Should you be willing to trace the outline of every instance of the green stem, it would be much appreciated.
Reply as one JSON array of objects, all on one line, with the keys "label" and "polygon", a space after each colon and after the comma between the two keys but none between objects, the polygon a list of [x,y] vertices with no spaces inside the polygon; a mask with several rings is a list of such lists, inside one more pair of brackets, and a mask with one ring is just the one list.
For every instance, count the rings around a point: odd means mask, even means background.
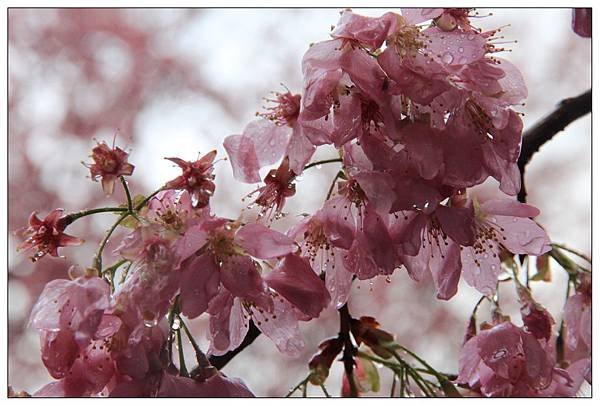
[{"label": "green stem", "polygon": [[177,330],[176,331],[178,348],[179,358],[179,362],[180,376],[187,377],[189,376],[185,363],[185,360],[181,335],[181,330],[179,329]]},{"label": "green stem", "polygon": [[326,389],[327,388],[323,385],[325,384],[320,384],[320,386],[323,392],[327,398],[331,398],[331,396]]},{"label": "green stem", "polygon": [[110,212],[114,213],[121,212],[127,212],[128,210],[127,208],[117,207],[108,207],[104,208],[100,208],[85,210],[73,213],[66,216],[66,226],[72,223],[78,219],[86,216],[95,214],[100,213]]},{"label": "green stem", "polygon": [[299,390],[301,386],[306,384],[308,382],[310,375],[303,380],[299,383],[293,388],[291,389],[285,397],[287,398],[289,397],[298,390]]},{"label": "green stem", "polygon": [[97,252],[94,258],[92,267],[98,271],[99,277],[102,267],[102,254],[105,247],[110,237],[119,224],[127,217],[131,214],[127,211],[121,215],[108,231],[103,239],[100,244]]},{"label": "green stem", "polygon": [[196,356],[197,361],[200,367],[205,368],[210,367],[211,365],[206,356],[201,349],[195,340],[188,328],[179,315],[177,316],[182,327],[194,349]]},{"label": "green stem", "polygon": [[148,196],[141,202],[135,207],[135,211],[138,211],[144,207],[148,202],[148,201],[160,192],[164,190],[164,187],[161,187]]},{"label": "green stem", "polygon": [[591,264],[592,263],[591,258],[586,255],[579,252],[562,244],[553,243],[552,246],[563,250],[571,253],[583,259],[587,262]]},{"label": "green stem", "polygon": [[318,161],[311,163],[307,165],[303,168],[303,171],[307,169],[311,168],[315,166],[324,164],[338,162],[342,162],[342,159],[340,158],[333,158],[335,159],[330,159]]},{"label": "green stem", "polygon": [[122,175],[119,177],[125,191],[127,200],[128,208],[128,212],[133,212],[133,205],[131,196],[130,191],[128,187],[127,181],[125,179]]},{"label": "green stem", "polygon": [[395,390],[397,381],[396,377],[397,377],[396,373],[397,372],[393,371],[393,379],[391,387],[390,396],[391,398],[394,397]]},{"label": "green stem", "polygon": [[331,196],[337,180],[343,175],[343,173],[342,171],[338,171],[338,172],[334,178],[328,191],[326,198],[328,201]]}]

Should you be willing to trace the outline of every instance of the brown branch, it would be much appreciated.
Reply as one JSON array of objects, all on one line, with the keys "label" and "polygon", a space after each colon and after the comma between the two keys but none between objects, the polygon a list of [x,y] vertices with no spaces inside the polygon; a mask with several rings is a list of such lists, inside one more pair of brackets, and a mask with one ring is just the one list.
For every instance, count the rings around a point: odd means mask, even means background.
[{"label": "brown branch", "polygon": [[235,349],[230,351],[225,354],[218,356],[214,355],[209,357],[209,361],[211,365],[220,370],[232,359],[239,353],[255,341],[256,338],[261,334],[260,330],[256,327],[252,321],[249,321],[250,325],[249,330],[241,344]]},{"label": "brown branch", "polygon": [[581,117],[591,112],[592,104],[591,89],[586,92],[576,97],[566,99],[559,103],[557,108],[538,122],[524,133],[523,138],[521,152],[518,162],[518,167],[521,174],[521,189],[518,195],[518,200],[522,202],[526,202],[526,190],[524,182],[524,178],[525,168],[539,148],[555,136],[559,132],[564,130],[566,126]]},{"label": "brown branch", "polygon": [[356,354],[356,348],[353,344],[350,335],[351,317],[349,313],[347,303],[338,310],[340,315],[340,326],[339,337],[344,341],[344,348],[342,358],[344,365],[345,373],[349,384],[350,392],[350,397],[358,397],[358,391],[354,377],[353,370],[355,365],[354,358]]}]

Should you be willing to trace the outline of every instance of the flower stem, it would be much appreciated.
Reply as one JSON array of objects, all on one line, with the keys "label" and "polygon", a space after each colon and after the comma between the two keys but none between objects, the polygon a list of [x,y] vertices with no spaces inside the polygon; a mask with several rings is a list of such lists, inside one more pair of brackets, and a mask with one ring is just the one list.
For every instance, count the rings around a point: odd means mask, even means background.
[{"label": "flower stem", "polygon": [[127,212],[128,210],[127,208],[117,207],[106,207],[104,208],[100,208],[85,210],[73,213],[67,215],[65,219],[65,225],[69,225],[78,219],[86,216],[95,214],[99,213],[110,212],[114,213],[123,212]]},{"label": "flower stem", "polygon": [[350,392],[350,397],[358,397],[358,391],[354,377],[353,371],[355,363],[354,360],[356,349],[353,344],[350,335],[350,328],[351,316],[350,316],[347,303],[338,310],[340,315],[340,329],[339,336],[344,342],[344,347],[342,359],[343,360],[345,373],[349,384]]},{"label": "flower stem", "polygon": [[340,158],[333,158],[335,159],[330,159],[313,162],[307,165],[303,168],[303,171],[307,169],[311,168],[315,166],[329,163],[342,162],[342,159]]},{"label": "flower stem", "polygon": [[177,329],[179,330],[176,330],[177,342],[179,358],[179,362],[180,376],[188,377],[189,376],[185,363],[185,359],[183,349],[183,345],[181,335],[181,329]]},{"label": "flower stem", "polygon": [[127,198],[128,210],[129,212],[133,212],[133,205],[130,191],[127,182],[124,177],[125,176],[119,176],[120,180],[123,186]]},{"label": "flower stem", "polygon": [[583,259],[587,262],[591,264],[592,263],[591,258],[586,255],[579,252],[562,244],[553,243],[552,246],[563,250],[573,254]]}]

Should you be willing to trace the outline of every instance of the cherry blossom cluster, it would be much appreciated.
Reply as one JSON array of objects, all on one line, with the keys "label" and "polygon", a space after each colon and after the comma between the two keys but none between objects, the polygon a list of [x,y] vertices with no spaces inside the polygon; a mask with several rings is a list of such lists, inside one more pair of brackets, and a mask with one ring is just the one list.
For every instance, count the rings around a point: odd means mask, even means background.
[{"label": "cherry blossom cluster", "polygon": [[[533,220],[540,211],[513,198],[520,189],[519,157],[522,127],[521,117],[515,110],[528,94],[518,68],[495,55],[503,50],[496,41],[497,30],[482,32],[471,25],[471,9],[409,9],[375,18],[344,11],[329,40],[312,44],[302,59],[303,92],[277,93],[270,106],[240,134],[227,137],[224,143],[236,180],[261,184],[252,196],[260,213],[251,219],[247,212],[236,220],[217,216],[210,203],[216,187],[213,171],[217,152],[212,151],[193,162],[168,157],[183,173],[149,196],[132,199],[124,177],[134,173],[126,151],[100,142],[92,151],[91,175],[109,196],[120,179],[129,199],[126,206],[65,214],[58,208],[41,221],[34,212],[19,249],[35,249],[33,260],[82,241],[64,233],[67,226],[81,217],[103,211],[121,214],[109,234],[119,225],[131,229],[113,252],[120,260],[107,268],[102,265],[103,240],[90,268],[71,271],[72,280],[58,279],[47,284],[32,312],[30,324],[40,332],[42,361],[55,380],[35,394],[41,396],[249,396],[253,394],[240,379],[228,377],[210,365],[209,359],[239,348],[252,324],[273,342],[281,353],[298,357],[305,346],[298,324],[318,317],[328,306],[340,309],[348,302],[353,279],[366,280],[405,271],[416,282],[432,277],[438,299],[447,300],[456,295],[460,278],[494,303],[499,278],[518,255],[544,256],[553,249],[544,229]],[[568,298],[564,318],[567,346],[580,354],[569,366],[557,364],[552,316],[534,300],[515,274],[524,325],[518,327],[496,309],[489,323],[471,326],[462,350],[459,375],[455,383],[486,396],[529,396],[574,395],[589,372],[591,344],[591,284],[575,276],[578,292]],[[339,154],[328,162],[342,164],[322,207],[287,230],[276,231],[287,200],[296,194],[296,180],[308,166],[316,148],[331,144]],[[393,335],[378,329],[375,319],[363,317],[351,320],[347,333],[385,359],[392,356]],[[312,383],[323,384],[333,361],[347,345],[342,336],[325,341],[309,364]],[[193,319],[208,313],[210,346],[205,352],[197,346],[182,317]],[[172,344],[181,345],[184,331],[195,350],[198,366],[188,373],[181,353],[177,365]],[[499,185],[498,198],[481,200],[469,190],[492,177]],[[276,165],[261,182],[261,168]],[[357,375],[365,367],[356,357]]]}]

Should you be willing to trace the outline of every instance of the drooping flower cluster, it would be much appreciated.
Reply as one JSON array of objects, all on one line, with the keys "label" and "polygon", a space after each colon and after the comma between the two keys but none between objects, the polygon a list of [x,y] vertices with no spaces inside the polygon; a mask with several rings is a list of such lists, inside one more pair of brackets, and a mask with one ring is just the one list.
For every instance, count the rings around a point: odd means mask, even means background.
[{"label": "drooping flower cluster", "polygon": [[[461,273],[467,282],[486,295],[494,294],[502,253],[541,255],[551,248],[545,232],[530,219],[538,214],[537,209],[505,197],[485,202],[467,199],[466,188],[481,184],[490,176],[499,181],[502,192],[515,196],[521,187],[517,163],[523,122],[513,109],[528,95],[521,74],[511,63],[495,56],[494,31],[481,32],[472,27],[465,9],[408,10],[402,15],[387,13],[378,18],[364,17],[345,10],[332,34],[333,39],[312,45],[302,59],[303,95],[284,94],[272,101],[277,104],[259,120],[249,124],[242,134],[228,137],[225,142],[236,178],[246,182],[258,182],[260,168],[283,158],[280,168],[269,173],[262,190],[269,188],[272,198],[269,202],[280,212],[287,193],[318,146],[330,144],[338,148],[343,159],[345,180],[339,182],[337,193],[326,202],[323,208],[289,233],[303,247],[302,254],[311,261],[316,272],[325,272],[325,280],[337,306],[344,305],[352,278],[368,279],[378,275],[388,275],[403,264],[413,279],[421,280],[427,272],[434,278],[439,299],[449,299],[455,294]],[[419,24],[432,19],[432,24],[426,28]]]},{"label": "drooping flower cluster", "polygon": [[[456,295],[460,278],[489,298],[495,294],[505,259],[518,255],[541,255],[552,249],[546,233],[533,219],[540,211],[514,199],[520,188],[519,157],[522,127],[520,116],[514,109],[528,94],[520,72],[509,62],[495,56],[494,31],[482,32],[472,26],[467,9],[413,9],[372,18],[344,11],[329,40],[313,44],[302,59],[303,93],[277,93],[272,106],[240,134],[227,137],[224,142],[236,179],[248,183],[260,183],[262,167],[276,164],[255,192],[261,211],[257,219],[218,217],[210,203],[216,187],[213,171],[216,150],[192,161],[169,157],[183,172],[138,205],[129,200],[114,228],[129,215],[131,230],[114,251],[121,261],[105,269],[90,268],[86,275],[72,280],[54,280],[47,285],[32,312],[31,323],[41,333],[42,361],[55,379],[35,394],[47,396],[253,396],[244,383],[215,370],[190,336],[202,373],[187,373],[181,353],[176,367],[172,351],[176,335],[181,352],[181,316],[192,320],[206,313],[209,318],[207,356],[219,356],[240,347],[252,324],[284,354],[298,357],[305,346],[298,324],[318,317],[329,305],[339,309],[348,302],[352,281],[390,275],[403,267],[415,282],[432,276],[438,299],[448,300]],[[553,317],[521,286],[518,291],[524,327],[520,328],[502,318],[468,338],[463,348],[458,382],[487,396],[504,395],[523,396],[573,394],[585,378],[591,344],[591,292],[584,282],[567,302],[565,320],[568,347],[574,352],[569,369],[559,368],[554,355]],[[286,200],[296,194],[295,182],[321,145],[335,146],[342,166],[322,207],[283,232],[270,228],[281,216]],[[33,213],[22,249],[37,248],[35,258],[80,241],[63,233],[68,223],[57,209],[42,221]],[[105,193],[112,194],[115,179],[134,171],[124,151],[101,144],[93,149],[92,177],[101,179]],[[347,333],[385,359],[391,357],[392,335],[380,329],[374,318],[351,319]],[[311,381],[322,384],[336,356],[349,344],[340,337],[323,342],[320,353],[311,360]],[[494,199],[480,199],[468,190],[492,177],[499,183],[500,194]],[[121,282],[116,283],[115,272],[123,265]],[[100,265],[104,241],[94,263]],[[356,372],[359,380],[364,372],[359,362]]]}]

